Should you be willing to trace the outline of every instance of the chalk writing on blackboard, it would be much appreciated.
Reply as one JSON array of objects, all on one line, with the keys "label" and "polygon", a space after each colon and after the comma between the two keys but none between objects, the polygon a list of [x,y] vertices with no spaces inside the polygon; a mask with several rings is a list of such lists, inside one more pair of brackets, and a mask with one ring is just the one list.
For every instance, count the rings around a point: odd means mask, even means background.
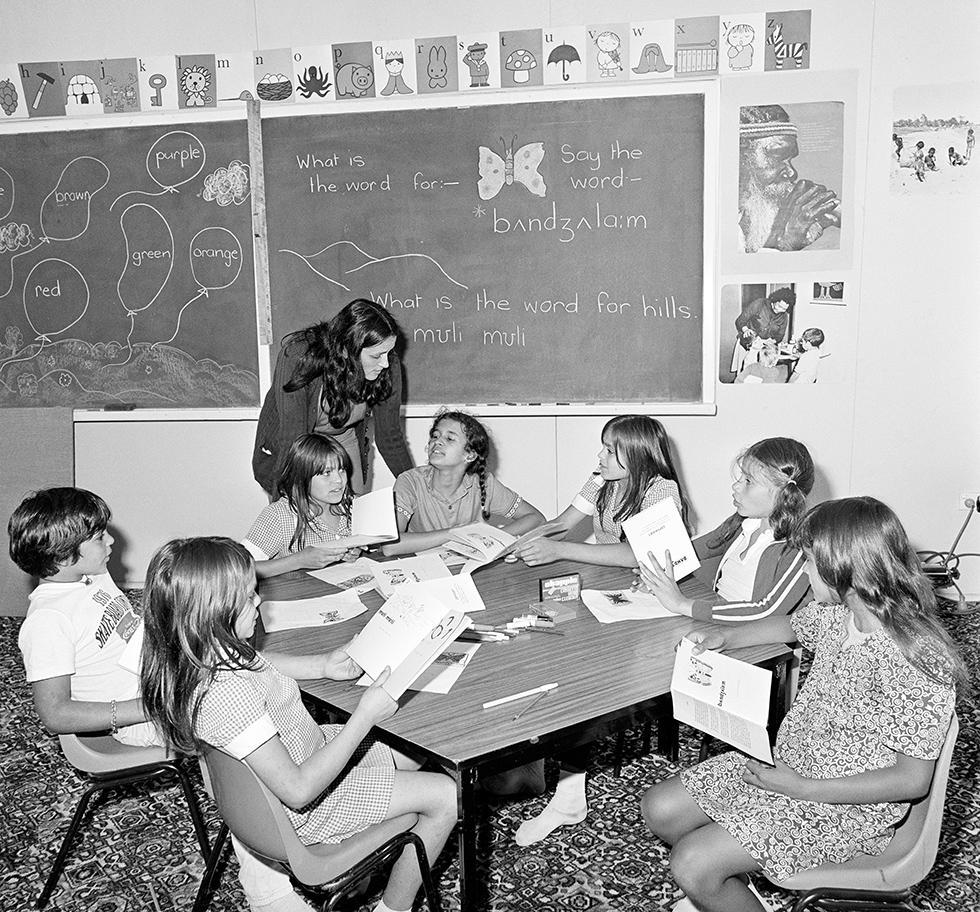
[{"label": "chalk writing on blackboard", "polygon": [[255,405],[257,398],[257,357],[248,206],[250,187],[243,124],[234,122],[196,124],[191,130],[150,127],[17,134],[3,138],[0,209],[11,221],[0,228],[0,406],[109,406],[120,403],[159,407]]},{"label": "chalk writing on blackboard", "polygon": [[702,96],[661,94],[361,113],[270,119],[264,129],[269,208],[270,269],[276,338],[334,313],[354,296],[371,298],[393,313],[404,330],[408,396],[411,403],[565,401],[698,400],[702,397],[704,104]]}]

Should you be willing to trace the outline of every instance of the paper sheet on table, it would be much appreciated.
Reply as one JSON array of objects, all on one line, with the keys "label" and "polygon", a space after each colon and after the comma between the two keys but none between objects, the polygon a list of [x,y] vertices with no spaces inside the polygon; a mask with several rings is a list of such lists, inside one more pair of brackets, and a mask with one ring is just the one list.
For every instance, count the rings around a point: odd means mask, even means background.
[{"label": "paper sheet on table", "polygon": [[388,598],[399,588],[407,584],[422,582],[426,580],[447,577],[453,575],[445,564],[438,556],[428,555],[403,558],[384,562],[374,561],[368,558],[360,559],[370,566],[374,576],[376,587],[383,597]]},{"label": "paper sheet on table", "polygon": [[365,558],[360,558],[353,562],[342,562],[330,565],[322,569],[307,571],[309,575],[342,589],[351,589],[360,594],[370,591],[375,588],[374,572],[378,562]]},{"label": "paper sheet on table", "polygon": [[663,568],[665,552],[669,550],[675,578],[680,580],[698,569],[700,563],[676,505],[672,499],[667,498],[636,514],[623,521],[622,528],[637,560],[649,566],[651,552]]},{"label": "paper sheet on table", "polygon": [[368,609],[353,590],[309,599],[286,601],[266,601],[261,604],[259,610],[267,633],[283,630],[326,626],[342,622],[361,614]]},{"label": "paper sheet on table", "polygon": [[468,613],[485,610],[486,606],[471,577],[467,575],[460,575],[428,580],[418,583],[406,584],[402,590],[416,592],[440,600],[448,611]]},{"label": "paper sheet on table", "polygon": [[[447,694],[470,662],[480,645],[479,643],[456,643],[436,657],[432,664],[422,672],[407,689],[411,690],[432,693]],[[361,686],[368,686],[373,680],[364,674],[356,683]]]},{"label": "paper sheet on table", "polygon": [[586,589],[581,592],[580,597],[590,611],[600,623],[613,623],[618,621],[663,618],[677,618],[676,614],[665,608],[656,597],[649,593],[630,590],[596,590]]},{"label": "paper sheet on table", "polygon": [[694,643],[685,637],[677,647],[671,684],[674,718],[707,733],[764,762],[772,764],[773,760],[767,729],[772,672],[708,649],[693,656]]},{"label": "paper sheet on table", "polygon": [[441,559],[447,567],[461,566],[467,562],[467,558],[462,554],[451,550],[447,548],[438,547],[417,552],[417,556],[421,557],[430,556],[435,556]]},{"label": "paper sheet on table", "polygon": [[399,538],[395,514],[393,488],[387,487],[369,492],[353,499],[351,511],[351,531],[354,538],[364,537],[371,542],[390,541]]}]

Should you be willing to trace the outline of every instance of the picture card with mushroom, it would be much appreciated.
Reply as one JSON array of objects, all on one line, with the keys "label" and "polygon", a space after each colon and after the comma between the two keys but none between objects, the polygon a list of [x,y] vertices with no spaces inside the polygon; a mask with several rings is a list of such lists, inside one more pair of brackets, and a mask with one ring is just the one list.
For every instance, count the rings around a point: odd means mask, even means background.
[{"label": "picture card with mushroom", "polygon": [[506,88],[523,88],[543,85],[543,45],[541,29],[528,29],[526,30],[503,31],[499,32],[499,51],[501,71],[501,87]]}]

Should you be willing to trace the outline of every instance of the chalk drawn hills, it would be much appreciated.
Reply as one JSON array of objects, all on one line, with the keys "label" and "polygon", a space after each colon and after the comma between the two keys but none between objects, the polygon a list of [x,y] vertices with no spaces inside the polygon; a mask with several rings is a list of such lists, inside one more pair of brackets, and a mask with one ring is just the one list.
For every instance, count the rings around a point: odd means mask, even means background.
[{"label": "chalk drawn hills", "polygon": [[250,406],[258,404],[257,355],[248,198],[250,194],[245,127],[241,122],[215,122],[178,129],[147,127],[7,135],[0,153],[0,287],[0,407],[137,405],[156,408]]}]

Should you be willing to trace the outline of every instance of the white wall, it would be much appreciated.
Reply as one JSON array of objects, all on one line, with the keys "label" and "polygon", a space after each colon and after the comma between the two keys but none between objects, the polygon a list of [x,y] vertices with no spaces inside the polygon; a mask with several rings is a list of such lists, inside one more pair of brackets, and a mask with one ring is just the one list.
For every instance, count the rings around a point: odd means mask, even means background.
[{"label": "white wall", "polygon": [[[736,452],[762,435],[796,436],[810,447],[821,471],[816,497],[872,493],[896,507],[919,548],[947,547],[964,514],[954,506],[960,491],[980,491],[980,420],[977,413],[980,313],[976,301],[979,200],[951,197],[910,200],[889,195],[888,178],[893,91],[904,84],[961,82],[974,78],[974,45],[980,22],[980,7],[972,0],[950,0],[927,11],[911,0],[811,0],[813,69],[859,71],[857,171],[869,177],[857,187],[855,269],[846,275],[853,302],[842,326],[854,343],[840,348],[839,381],[805,388],[718,386],[716,416],[665,417],[701,528],[720,519],[729,510],[729,465]],[[308,4],[293,0],[226,0],[207,4],[178,0],[163,7],[90,0],[83,5],[44,0],[6,0],[0,61],[281,47],[341,40],[651,18],[650,4],[636,0],[509,0],[481,5],[432,0],[424,5],[402,2]],[[127,540],[123,576],[138,580],[154,547],[169,536],[218,532],[239,536],[264,500],[248,474],[251,422],[77,425],[77,482],[104,493]],[[495,418],[490,423],[499,450],[501,477],[549,514],[565,505],[593,464],[602,417]],[[657,16],[724,14],[723,4],[693,1],[657,4]],[[409,418],[408,431],[414,454],[419,457],[428,421]],[[980,560],[965,565],[968,590],[980,594]],[[959,549],[980,552],[980,516]],[[741,12],[768,8],[757,0],[739,5]],[[976,117],[977,104],[964,101],[965,114]]]}]

